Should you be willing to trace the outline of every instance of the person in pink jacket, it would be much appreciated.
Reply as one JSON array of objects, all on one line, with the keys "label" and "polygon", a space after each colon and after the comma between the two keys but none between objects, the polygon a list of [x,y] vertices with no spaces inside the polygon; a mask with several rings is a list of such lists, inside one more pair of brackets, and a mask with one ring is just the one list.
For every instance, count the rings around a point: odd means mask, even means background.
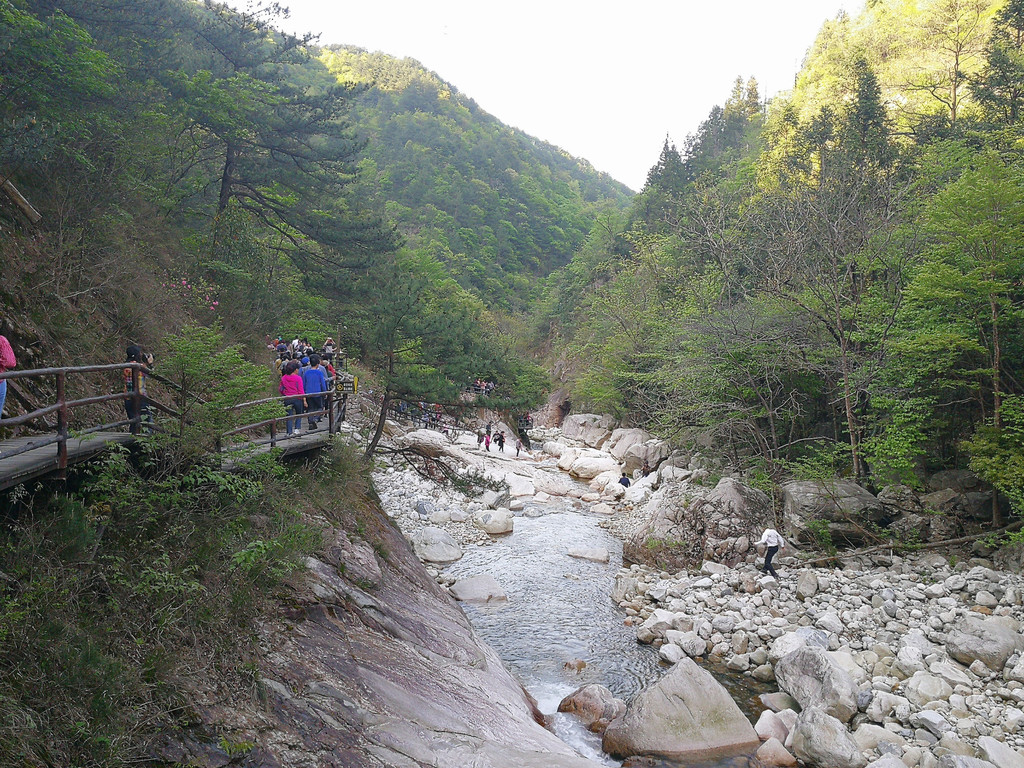
[{"label": "person in pink jacket", "polygon": [[279,387],[279,392],[286,397],[285,401],[286,409],[290,414],[299,417],[286,419],[286,431],[288,435],[301,432],[301,417],[305,410],[305,404],[303,380],[302,376],[298,374],[299,366],[298,362],[293,360],[288,362],[283,368],[284,372]]},{"label": "person in pink jacket", "polygon": [[0,419],[2,419],[2,414],[7,392],[7,383],[6,379],[2,379],[2,373],[12,369],[16,367],[17,363],[12,347],[7,338],[0,334]]}]

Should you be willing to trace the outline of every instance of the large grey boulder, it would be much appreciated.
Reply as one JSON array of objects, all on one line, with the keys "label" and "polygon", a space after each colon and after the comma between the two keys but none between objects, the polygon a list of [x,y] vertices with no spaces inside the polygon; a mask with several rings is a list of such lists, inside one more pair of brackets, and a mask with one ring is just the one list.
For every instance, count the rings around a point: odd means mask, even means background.
[{"label": "large grey boulder", "polygon": [[810,627],[800,627],[794,631],[784,634],[774,640],[768,651],[768,659],[770,663],[775,664],[786,655],[806,646],[811,646],[827,650],[829,646],[829,637],[827,632]]},{"label": "large grey boulder", "polygon": [[824,649],[805,646],[780,659],[775,666],[775,675],[780,688],[795,698],[803,709],[816,708],[844,723],[848,723],[857,711],[857,687],[852,678]]},{"label": "large grey boulder", "polygon": [[562,699],[558,706],[558,711],[576,715],[590,731],[598,733],[603,733],[611,722],[626,713],[626,705],[622,700],[615,698],[611,691],[603,685],[589,684],[578,689],[571,694]]},{"label": "large grey boulder", "polygon": [[568,470],[570,475],[583,480],[591,480],[606,472],[620,472],[620,465],[618,461],[606,455],[582,455],[573,461]]},{"label": "large grey boulder", "polygon": [[1019,753],[1004,743],[990,736],[983,736],[978,739],[978,745],[982,757],[1000,768],[1024,768],[1024,757]]},{"label": "large grey boulder", "polygon": [[611,428],[615,421],[610,415],[582,414],[576,414],[566,417],[562,424],[562,430],[564,435],[569,438],[579,440],[592,448],[601,448],[611,437]]},{"label": "large grey boulder", "polygon": [[802,573],[798,579],[796,587],[796,596],[801,601],[806,601],[813,597],[817,593],[819,585],[817,575],[813,570],[807,570]]},{"label": "large grey boulder", "polygon": [[1007,626],[999,618],[979,619],[970,616],[948,634],[946,640],[946,648],[949,655],[966,666],[977,660],[982,661],[990,670],[1001,671],[1010,655],[1024,647],[1020,633]]},{"label": "large grey boulder", "polygon": [[940,757],[937,764],[937,768],[998,768],[993,763],[979,758],[950,753]]},{"label": "large grey boulder", "polygon": [[610,754],[622,758],[634,755],[658,756],[676,760],[700,761],[752,751],[761,743],[757,734],[726,690],[710,674],[688,658],[682,658],[658,682],[635,697],[624,716],[612,722],[604,734],[603,749]]},{"label": "large grey boulder", "polygon": [[642,443],[638,443],[631,446],[626,450],[622,458],[627,473],[632,474],[643,467],[645,462],[653,469],[671,454],[671,445],[666,441],[655,439],[651,439]]},{"label": "large grey boulder", "polygon": [[816,543],[811,527],[817,521],[824,521],[835,544],[859,545],[865,542],[864,523],[883,525],[889,520],[885,506],[871,493],[851,480],[834,479],[827,481],[794,481],[783,484],[784,514],[789,528],[798,540],[811,544]]},{"label": "large grey boulder", "polygon": [[414,533],[412,537],[412,542],[415,553],[423,561],[442,564],[450,563],[459,560],[463,555],[462,551],[452,536],[442,529],[435,527],[427,526]]},{"label": "large grey boulder", "polygon": [[947,681],[940,677],[923,671],[918,671],[908,680],[904,684],[907,699],[912,703],[920,707],[924,707],[933,701],[947,701],[953,692],[953,688]]},{"label": "large grey boulder", "polygon": [[612,431],[611,437],[608,442],[604,447],[613,457],[620,461],[623,459],[626,453],[632,446],[643,443],[652,438],[651,435],[644,430],[637,428],[620,428]]},{"label": "large grey boulder", "polygon": [[435,458],[457,452],[445,436],[441,433],[433,430],[419,429],[395,437],[395,443],[401,448],[413,450],[423,455]]},{"label": "large grey boulder", "polygon": [[865,768],[867,761],[843,723],[818,708],[811,708],[802,710],[798,718],[792,741],[792,751],[797,758],[812,766],[823,768]]},{"label": "large grey boulder", "polygon": [[705,559],[731,566],[743,561],[771,516],[770,500],[763,492],[745,485],[737,479],[728,477],[721,479],[714,489],[667,483],[652,495],[645,508],[645,521],[624,546],[625,557],[635,562],[658,563],[669,570],[699,566]]}]

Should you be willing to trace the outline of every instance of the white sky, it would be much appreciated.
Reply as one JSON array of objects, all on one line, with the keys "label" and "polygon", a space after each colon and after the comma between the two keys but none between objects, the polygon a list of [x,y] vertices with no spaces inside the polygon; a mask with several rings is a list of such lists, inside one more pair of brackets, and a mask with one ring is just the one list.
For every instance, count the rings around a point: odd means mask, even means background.
[{"label": "white sky", "polygon": [[863,0],[637,0],[627,4],[574,0],[375,0],[284,0],[292,16],[281,25],[291,31],[320,33],[321,44],[339,43],[416,59],[505,123],[559,146],[638,191],[659,155],[666,134],[680,146],[715,105],[725,102],[736,76],[757,77],[763,97],[790,88],[800,64],[821,25],[843,8],[854,14],[863,7]]}]

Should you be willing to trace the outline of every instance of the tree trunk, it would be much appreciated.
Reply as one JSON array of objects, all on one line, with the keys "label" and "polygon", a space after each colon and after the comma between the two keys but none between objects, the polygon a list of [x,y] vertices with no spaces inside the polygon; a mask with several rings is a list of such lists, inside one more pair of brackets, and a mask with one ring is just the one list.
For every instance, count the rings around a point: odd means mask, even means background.
[{"label": "tree trunk", "polygon": [[[1001,416],[1001,345],[999,331],[999,319],[998,306],[995,294],[990,294],[990,305],[992,321],[993,353],[993,425],[998,430],[1002,429]],[[992,511],[992,522],[995,527],[1000,527],[1004,524],[999,506],[998,492],[993,488]]]},{"label": "tree trunk", "polygon": [[860,455],[859,444],[859,429],[856,414],[853,407],[847,349],[844,341],[841,351],[841,358],[843,382],[843,397],[850,443],[853,468],[855,478],[860,479],[864,476],[863,466]]},{"label": "tree trunk", "polygon": [[230,200],[236,166],[236,152],[232,143],[228,142],[225,154],[225,162],[222,175],[218,206],[218,214],[223,212],[227,207]]},{"label": "tree trunk", "polygon": [[383,393],[380,412],[374,434],[364,454],[366,459],[372,459],[374,453],[383,431],[386,420],[388,405],[391,399],[391,392],[386,388]]}]

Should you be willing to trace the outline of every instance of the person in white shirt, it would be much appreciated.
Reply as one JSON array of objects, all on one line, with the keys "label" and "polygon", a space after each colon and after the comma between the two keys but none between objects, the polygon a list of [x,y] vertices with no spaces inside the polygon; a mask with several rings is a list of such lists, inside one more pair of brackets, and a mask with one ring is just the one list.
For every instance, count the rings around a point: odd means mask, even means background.
[{"label": "person in white shirt", "polygon": [[763,573],[770,573],[773,577],[778,578],[778,575],[774,569],[771,562],[773,557],[780,549],[784,549],[786,545],[784,540],[780,534],[774,529],[768,528],[764,532],[757,544],[766,546],[765,560],[763,568],[761,569]]}]

